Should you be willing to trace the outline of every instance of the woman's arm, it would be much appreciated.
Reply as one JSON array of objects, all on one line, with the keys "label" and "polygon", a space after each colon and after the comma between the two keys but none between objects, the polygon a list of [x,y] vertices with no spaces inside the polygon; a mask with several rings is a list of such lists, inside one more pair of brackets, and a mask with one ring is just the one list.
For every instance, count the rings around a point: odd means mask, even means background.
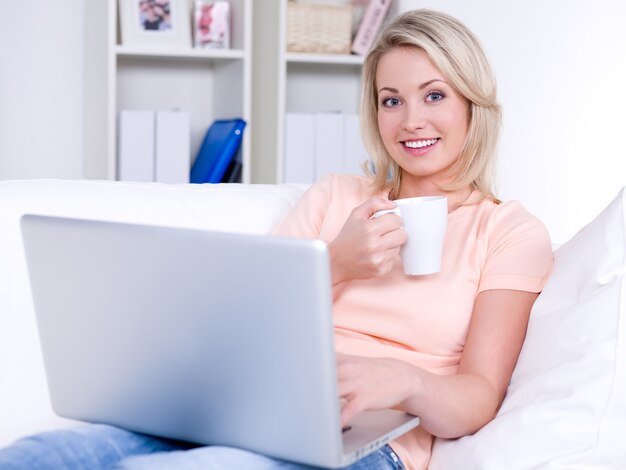
[{"label": "woman's arm", "polygon": [[502,402],[525,337],[530,310],[538,294],[512,290],[489,290],[480,293],[476,300],[469,330],[457,375],[439,376],[396,359],[376,359],[338,355],[338,369],[340,396],[347,400],[342,410],[342,423],[346,424],[358,413],[367,409],[379,409],[398,406],[421,418],[421,425],[429,432],[440,437],[453,438],[473,433],[493,419]]}]

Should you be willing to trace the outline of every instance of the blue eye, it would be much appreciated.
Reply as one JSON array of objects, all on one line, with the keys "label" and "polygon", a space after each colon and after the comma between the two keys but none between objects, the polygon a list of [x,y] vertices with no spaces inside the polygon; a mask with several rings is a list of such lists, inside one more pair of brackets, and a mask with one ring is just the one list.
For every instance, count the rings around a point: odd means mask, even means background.
[{"label": "blue eye", "polygon": [[442,93],[437,91],[434,91],[429,93],[426,97],[426,101],[429,102],[437,102],[442,100],[446,96]]},{"label": "blue eye", "polygon": [[400,99],[393,97],[390,98],[382,99],[381,104],[386,107],[396,107],[400,105],[401,103]]}]

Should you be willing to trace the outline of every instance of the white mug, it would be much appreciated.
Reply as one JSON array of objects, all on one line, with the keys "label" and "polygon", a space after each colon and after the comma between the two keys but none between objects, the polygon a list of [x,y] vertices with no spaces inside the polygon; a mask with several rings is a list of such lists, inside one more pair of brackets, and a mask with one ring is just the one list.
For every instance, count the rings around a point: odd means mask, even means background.
[{"label": "white mug", "polygon": [[447,225],[448,206],[446,196],[427,196],[423,197],[414,197],[395,200],[396,208],[375,212],[374,218],[389,213],[395,213],[403,219],[403,228],[407,235],[407,240],[401,249],[401,257],[405,274],[410,275],[421,275],[432,274],[440,271],[443,252],[443,247]]}]

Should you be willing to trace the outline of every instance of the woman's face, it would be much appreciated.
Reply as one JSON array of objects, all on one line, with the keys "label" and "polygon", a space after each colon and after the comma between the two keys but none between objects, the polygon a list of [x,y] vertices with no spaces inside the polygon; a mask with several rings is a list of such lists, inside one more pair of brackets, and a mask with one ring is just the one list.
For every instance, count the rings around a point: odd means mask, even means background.
[{"label": "woman's face", "polygon": [[441,184],[451,181],[457,175],[451,174],[450,167],[457,159],[464,143],[468,128],[469,105],[466,99],[456,92],[422,50],[415,48],[396,48],[388,52],[380,58],[376,73],[376,81],[378,97],[378,126],[384,145],[394,161],[399,165],[403,172],[402,185],[427,180]]}]

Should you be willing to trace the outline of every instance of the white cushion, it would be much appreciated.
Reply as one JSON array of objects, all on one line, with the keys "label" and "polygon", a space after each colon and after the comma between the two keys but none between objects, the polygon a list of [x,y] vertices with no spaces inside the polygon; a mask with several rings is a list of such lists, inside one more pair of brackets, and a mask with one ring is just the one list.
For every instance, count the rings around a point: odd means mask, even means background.
[{"label": "white cushion", "polygon": [[533,308],[526,340],[508,390],[506,398],[496,418],[474,435],[454,440],[436,439],[430,470],[456,469],[507,470],[528,469],[626,469],[626,260],[625,193],[623,188],[617,198],[594,220],[555,252],[555,270]]}]

